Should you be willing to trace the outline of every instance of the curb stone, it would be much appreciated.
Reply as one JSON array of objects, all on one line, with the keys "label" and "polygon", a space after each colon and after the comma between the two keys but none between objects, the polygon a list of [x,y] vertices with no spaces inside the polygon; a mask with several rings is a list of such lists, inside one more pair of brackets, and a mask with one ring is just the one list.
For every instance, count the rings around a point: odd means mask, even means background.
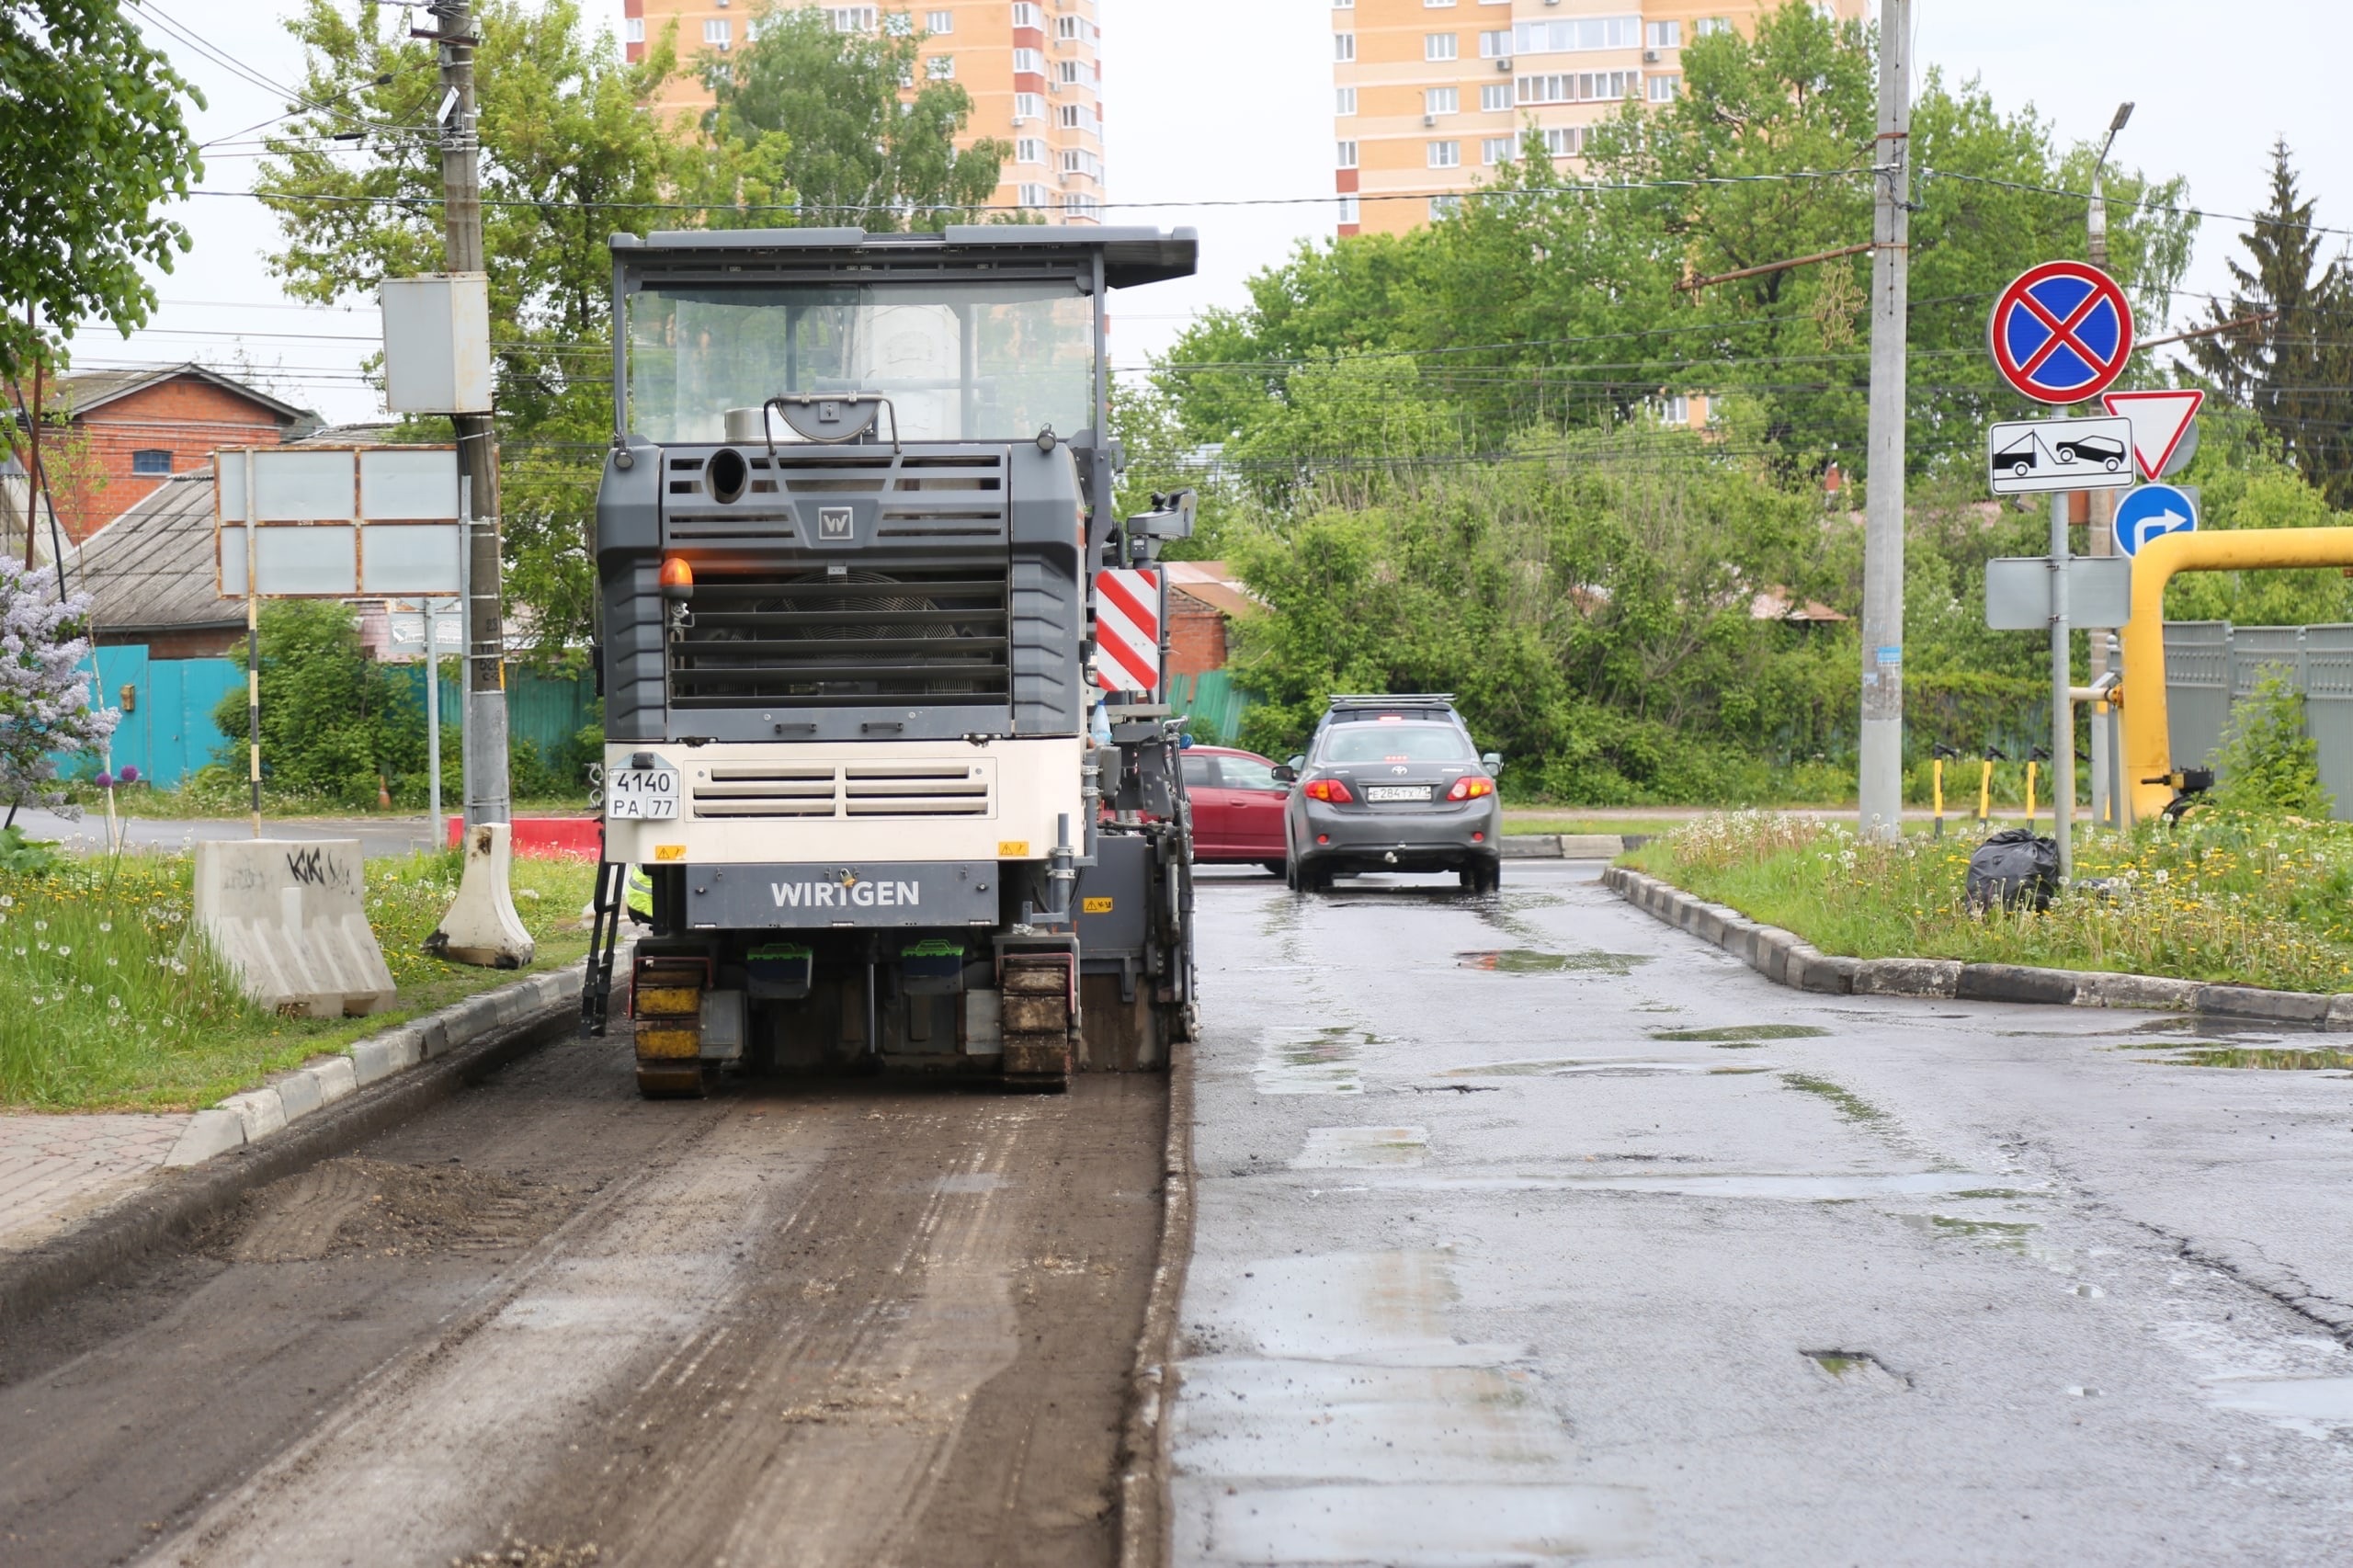
[{"label": "curb stone", "polygon": [[1502,858],[1551,858],[1611,859],[1637,846],[1635,837],[1615,835],[1504,835],[1497,841]]},{"label": "curb stone", "polygon": [[1645,913],[1715,945],[1776,983],[1823,994],[1864,994],[2172,1011],[2353,1033],[2353,994],[2312,994],[2200,983],[2166,977],[1909,958],[1861,960],[1823,954],[1789,931],[1750,921],[1726,907],[1709,903],[1645,873],[1613,865],[1602,871],[1601,884]]},{"label": "curb stone", "polygon": [[[319,1108],[289,1124],[282,1084],[236,1096],[194,1115],[165,1163],[167,1169],[142,1190],[33,1246],[0,1258],[0,1322],[17,1321],[42,1310],[226,1210],[251,1190],[355,1146],[428,1108],[479,1077],[566,1034],[575,1020],[582,970],[576,967],[516,983],[494,994],[517,996],[513,1004],[470,1011],[464,1004],[429,1016],[432,1030],[404,1025],[359,1042],[396,1046],[404,1037],[436,1036],[440,1047],[411,1059],[408,1069],[390,1068],[362,1094],[358,1052],[299,1070],[311,1077]],[[317,1074],[324,1066],[327,1082],[347,1076],[355,1087],[332,1098]],[[452,1026],[452,1014],[463,1014],[475,1025],[471,1033]],[[265,1125],[276,1123],[256,1141],[248,1137],[248,1125]]]}]

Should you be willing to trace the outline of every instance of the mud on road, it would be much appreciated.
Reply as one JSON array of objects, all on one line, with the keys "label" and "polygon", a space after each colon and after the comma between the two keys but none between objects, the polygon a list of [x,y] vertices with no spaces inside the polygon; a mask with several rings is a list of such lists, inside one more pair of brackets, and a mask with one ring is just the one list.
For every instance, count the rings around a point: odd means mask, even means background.
[{"label": "mud on road", "polygon": [[634,1096],[625,1051],[602,1043],[550,1047],[410,1124],[263,1189],[183,1249],[24,1323],[0,1326],[0,1558],[19,1568],[130,1561],[195,1564],[437,1564],[522,1549],[530,1562],[612,1563],[1098,1565],[1114,1560],[1120,1424],[1158,1239],[1166,1085],[1154,1076],[1096,1076],[1052,1098],[877,1081],[744,1085],[708,1103],[645,1105]]}]

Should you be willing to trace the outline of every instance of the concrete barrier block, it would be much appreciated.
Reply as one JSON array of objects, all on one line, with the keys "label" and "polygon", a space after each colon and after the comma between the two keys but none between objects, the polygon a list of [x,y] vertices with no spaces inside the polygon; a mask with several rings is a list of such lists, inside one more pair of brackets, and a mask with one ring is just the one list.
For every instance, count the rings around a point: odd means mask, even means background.
[{"label": "concrete barrier block", "polygon": [[1622,836],[1614,835],[1561,835],[1555,839],[1557,854],[1563,858],[1611,859],[1625,852],[1626,846]]},{"label": "concrete barrier block", "polygon": [[1972,964],[1963,965],[1954,994],[1957,999],[2062,1005],[2073,1005],[2077,994],[2079,976],[2074,971],[2001,964]]},{"label": "concrete barrier block", "polygon": [[196,1111],[163,1162],[166,1167],[188,1166],[245,1145],[244,1119],[234,1110],[218,1107]]},{"label": "concrete barrier block", "polygon": [[515,912],[511,894],[512,828],[508,823],[479,824],[465,831],[463,869],[459,891],[438,928],[426,940],[427,950],[453,960],[484,966],[517,967],[531,963],[536,945]]},{"label": "concrete barrier block", "polygon": [[257,1142],[284,1130],[288,1123],[285,1105],[277,1088],[268,1087],[245,1092],[224,1098],[215,1108],[232,1112],[241,1119],[245,1143]]},{"label": "concrete barrier block", "polygon": [[1562,840],[1559,835],[1503,835],[1498,839],[1499,853],[1504,859],[1525,858],[1559,858],[1562,855]]},{"label": "concrete barrier block", "polygon": [[1853,974],[1853,994],[1950,998],[1955,996],[1962,966],[1961,961],[1917,959],[1880,959],[1859,962]]},{"label": "concrete barrier block", "polygon": [[306,1072],[298,1071],[280,1078],[270,1085],[279,1097],[287,1122],[297,1120],[323,1108],[325,1102],[321,1085]]},{"label": "concrete barrier block", "polygon": [[233,971],[249,997],[265,1008],[323,1017],[356,1016],[384,1010],[392,1004],[394,986],[365,914],[360,845],[356,839],[308,841],[251,840],[203,841],[195,846],[194,913],[197,926]]},{"label": "concrete barrier block", "polygon": [[422,1042],[417,1030],[410,1027],[357,1041],[352,1050],[351,1059],[356,1083],[363,1086],[413,1067],[423,1059]]},{"label": "concrete barrier block", "polygon": [[2184,1010],[2194,1007],[2199,983],[2171,978],[2124,973],[2086,972],[2079,977],[2077,1006]]},{"label": "concrete barrier block", "polygon": [[347,1057],[337,1057],[327,1061],[311,1064],[304,1069],[304,1075],[315,1080],[322,1102],[331,1105],[357,1092],[358,1083],[353,1062]]},{"label": "concrete barrier block", "polygon": [[2318,1026],[2325,1022],[2335,997],[2325,994],[2299,994],[2240,986],[2209,985],[2198,987],[2193,1006],[2197,1012],[2239,1017]]}]

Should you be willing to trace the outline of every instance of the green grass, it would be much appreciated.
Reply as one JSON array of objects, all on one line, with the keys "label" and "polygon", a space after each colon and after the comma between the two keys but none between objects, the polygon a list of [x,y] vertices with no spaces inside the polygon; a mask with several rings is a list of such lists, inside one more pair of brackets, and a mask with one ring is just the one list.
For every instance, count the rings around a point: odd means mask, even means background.
[{"label": "green grass", "polygon": [[[451,854],[370,861],[367,866],[368,913],[397,988],[395,1010],[364,1018],[314,1020],[275,1017],[251,1006],[190,926],[192,861],[187,856],[66,857],[48,874],[0,872],[0,1107],[41,1110],[184,1109],[210,1103],[315,1055],[343,1051],[359,1038],[517,977],[428,958],[420,949],[455,891],[460,858]],[[534,971],[577,961],[586,949],[578,916],[592,890],[592,866],[531,859],[514,865],[517,912],[539,946]]]},{"label": "green grass", "polygon": [[1629,865],[1767,924],[1789,928],[1827,953],[1858,957],[1918,957],[2148,974],[2311,992],[2353,991],[2353,824],[2228,812],[2206,807],[2178,824],[2143,824],[2129,835],[2078,834],[2076,877],[2107,881],[2106,889],[2063,895],[2048,912],[1968,910],[1964,878],[1973,834],[1937,840],[1912,833],[1896,844],[1864,842],[1844,826],[1762,812],[1711,816],[1661,837],[1622,858]]}]

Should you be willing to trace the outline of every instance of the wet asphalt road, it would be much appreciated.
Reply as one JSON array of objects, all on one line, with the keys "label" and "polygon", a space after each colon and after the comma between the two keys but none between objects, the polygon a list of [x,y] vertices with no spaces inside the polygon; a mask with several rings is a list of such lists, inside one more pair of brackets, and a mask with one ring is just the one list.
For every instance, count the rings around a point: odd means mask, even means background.
[{"label": "wet asphalt road", "polygon": [[2177,1066],[2147,1046],[2225,1037],[2146,1014],[1812,995],[1788,991],[1607,894],[1593,865],[1514,863],[1500,900],[1467,900],[1428,880],[1363,881],[1302,902],[1263,875],[1205,874],[1197,1125],[1198,1232],[1183,1311],[1183,1379],[1175,1432],[1177,1563],[2338,1564],[2353,1560],[2353,1356],[2323,1321],[2353,1300],[2353,1074]]}]

